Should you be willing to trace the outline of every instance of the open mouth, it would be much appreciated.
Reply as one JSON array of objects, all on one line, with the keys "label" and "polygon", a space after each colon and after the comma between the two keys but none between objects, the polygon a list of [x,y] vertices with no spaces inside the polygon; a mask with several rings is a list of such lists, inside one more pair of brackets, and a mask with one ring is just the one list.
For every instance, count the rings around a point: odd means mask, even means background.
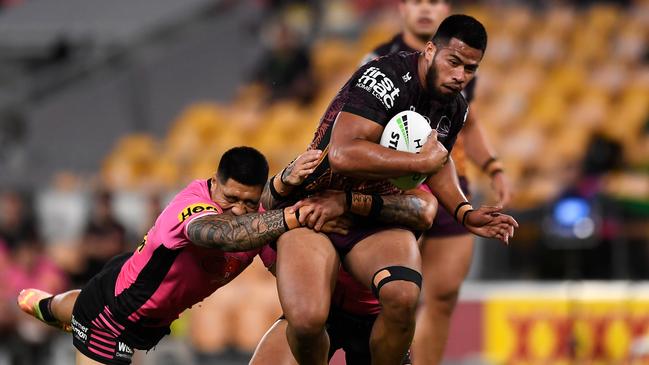
[{"label": "open mouth", "polygon": [[429,18],[419,18],[417,21],[418,24],[422,26],[430,26],[434,24],[433,20]]}]

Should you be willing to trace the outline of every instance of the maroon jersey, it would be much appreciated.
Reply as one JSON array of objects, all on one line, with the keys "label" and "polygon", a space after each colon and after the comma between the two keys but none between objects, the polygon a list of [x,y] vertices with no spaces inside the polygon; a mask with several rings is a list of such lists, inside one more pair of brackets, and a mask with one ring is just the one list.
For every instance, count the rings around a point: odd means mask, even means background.
[{"label": "maroon jersey", "polygon": [[321,120],[309,149],[319,149],[324,151],[322,161],[316,169],[302,184],[296,192],[296,198],[326,189],[343,190],[350,189],[361,193],[386,195],[400,192],[388,180],[370,180],[358,179],[331,172],[327,153],[334,122],[340,111],[348,112],[373,121],[384,127],[393,116],[404,110],[416,111],[424,116],[438,133],[438,139],[450,152],[465,121],[468,106],[463,96],[459,94],[450,100],[442,102],[434,99],[422,86],[418,77],[418,58],[420,53],[400,52],[373,60],[360,68],[339,91],[324,114]]}]

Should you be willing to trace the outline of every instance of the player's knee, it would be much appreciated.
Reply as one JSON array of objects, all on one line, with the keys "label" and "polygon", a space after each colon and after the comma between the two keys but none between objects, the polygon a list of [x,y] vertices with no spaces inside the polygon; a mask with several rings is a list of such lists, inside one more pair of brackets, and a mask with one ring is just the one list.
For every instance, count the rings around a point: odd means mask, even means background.
[{"label": "player's knee", "polygon": [[304,307],[291,311],[291,316],[287,315],[287,319],[292,330],[298,337],[310,337],[319,335],[324,329],[328,315],[328,311],[316,306],[312,306],[308,307]]},{"label": "player's knee", "polygon": [[377,296],[382,305],[385,315],[393,319],[400,319],[405,321],[409,321],[414,317],[419,298],[421,283],[421,275],[415,270],[401,266],[391,266],[378,271],[374,276],[372,286],[375,296]]},{"label": "player's knee", "polygon": [[414,312],[417,307],[420,289],[412,283],[401,281],[394,281],[384,286],[381,291],[379,298],[382,305],[385,308],[389,311],[394,311],[398,310],[406,312]]},{"label": "player's knee", "polygon": [[448,315],[452,313],[457,303],[459,295],[459,287],[454,288],[450,288],[447,290],[438,291],[427,294],[424,300],[425,306],[430,302],[430,306],[428,308],[442,313]]},{"label": "player's knee", "polygon": [[443,277],[432,278],[425,280],[424,301],[425,304],[430,303],[434,305],[429,308],[441,311],[447,311],[452,312],[457,302],[463,277],[452,278],[454,277],[447,275]]}]

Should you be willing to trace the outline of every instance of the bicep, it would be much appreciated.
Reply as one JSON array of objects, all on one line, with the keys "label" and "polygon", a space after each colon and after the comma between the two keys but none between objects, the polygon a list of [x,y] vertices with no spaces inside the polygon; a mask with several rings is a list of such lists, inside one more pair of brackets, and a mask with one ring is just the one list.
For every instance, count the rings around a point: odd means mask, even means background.
[{"label": "bicep", "polygon": [[220,238],[227,237],[227,233],[232,230],[232,223],[229,218],[230,216],[215,214],[209,214],[194,219],[187,223],[185,229],[185,233],[188,240],[194,244],[205,247],[212,247]]},{"label": "bicep", "polygon": [[377,143],[380,140],[384,127],[378,123],[374,121],[358,115],[347,112],[341,112],[336,119],[332,132],[331,141],[331,148],[339,147],[354,140],[364,140]]}]

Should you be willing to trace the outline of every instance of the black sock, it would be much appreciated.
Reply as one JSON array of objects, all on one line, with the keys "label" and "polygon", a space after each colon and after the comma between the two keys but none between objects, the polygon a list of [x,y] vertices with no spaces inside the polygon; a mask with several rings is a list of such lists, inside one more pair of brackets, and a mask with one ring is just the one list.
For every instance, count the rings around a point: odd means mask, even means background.
[{"label": "black sock", "polygon": [[38,304],[39,308],[44,320],[47,322],[56,322],[57,320],[54,316],[51,311],[51,302],[53,298],[53,296],[40,300]]}]

